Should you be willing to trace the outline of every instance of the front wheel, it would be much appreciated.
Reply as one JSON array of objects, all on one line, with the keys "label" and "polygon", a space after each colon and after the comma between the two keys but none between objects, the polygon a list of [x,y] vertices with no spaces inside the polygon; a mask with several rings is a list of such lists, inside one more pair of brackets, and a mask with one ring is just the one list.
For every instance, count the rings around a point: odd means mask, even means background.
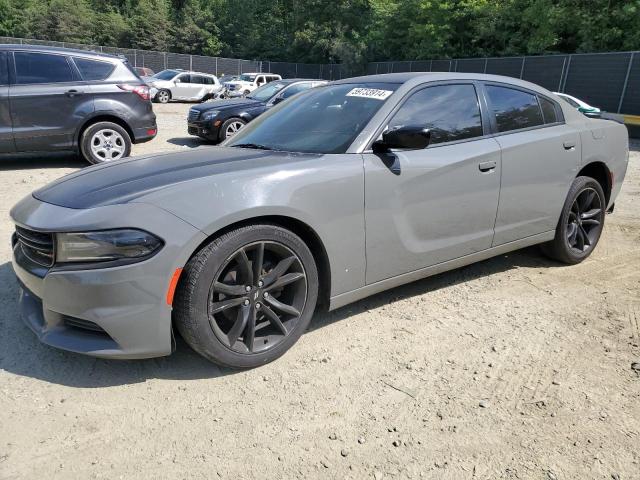
[{"label": "front wheel", "polygon": [[266,224],[246,226],[229,232],[213,240],[192,258],[185,266],[174,303],[174,323],[185,340],[194,350],[215,363],[232,368],[251,368],[271,362],[283,354],[298,340],[309,324],[316,305],[319,285],[316,265],[310,250],[297,235],[279,226]]},{"label": "front wheel", "polygon": [[553,259],[569,264],[576,264],[581,262],[592,253],[598,242],[604,226],[606,205],[606,198],[600,183],[590,177],[581,176],[574,180],[567,197],[556,229],[555,238],[542,246],[543,252]]},{"label": "front wheel", "polygon": [[246,123],[245,121],[239,118],[231,118],[223,123],[220,128],[219,135],[219,139],[221,142],[235,135]]},{"label": "front wheel", "polygon": [[84,158],[90,163],[95,164],[117,160],[129,156],[132,144],[130,136],[124,128],[117,124],[110,122],[99,122],[90,126],[84,131],[80,140],[80,150]]},{"label": "front wheel", "polygon": [[158,92],[155,98],[157,102],[164,104],[168,103],[171,99],[171,93],[169,90],[163,89],[159,91]]}]

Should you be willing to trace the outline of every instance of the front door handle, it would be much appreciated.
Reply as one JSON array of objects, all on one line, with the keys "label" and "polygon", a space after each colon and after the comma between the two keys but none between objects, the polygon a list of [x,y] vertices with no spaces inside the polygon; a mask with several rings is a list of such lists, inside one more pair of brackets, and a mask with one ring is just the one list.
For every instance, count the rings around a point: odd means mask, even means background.
[{"label": "front door handle", "polygon": [[572,141],[566,141],[568,142],[564,142],[563,145],[565,150],[571,150],[575,149],[576,143]]},{"label": "front door handle", "polygon": [[82,95],[84,92],[74,89],[72,89],[65,92],[66,96],[71,97]]},{"label": "front door handle", "polygon": [[496,161],[486,161],[488,162],[483,162],[479,164],[479,170],[482,172],[488,172],[494,170],[496,167]]}]

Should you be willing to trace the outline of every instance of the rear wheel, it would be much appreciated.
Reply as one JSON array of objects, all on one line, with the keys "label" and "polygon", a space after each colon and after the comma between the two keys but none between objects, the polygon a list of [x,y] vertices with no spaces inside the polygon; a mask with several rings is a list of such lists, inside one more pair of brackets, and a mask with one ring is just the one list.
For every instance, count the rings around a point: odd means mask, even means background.
[{"label": "rear wheel", "polygon": [[552,258],[567,264],[578,264],[591,254],[598,242],[603,228],[605,219],[606,199],[601,185],[593,178],[581,176],[575,179],[570,189],[559,221],[556,230],[555,238],[550,242],[543,245],[543,251]]},{"label": "rear wheel", "polygon": [[98,122],[88,127],[83,133],[80,142],[80,149],[83,156],[90,163],[95,164],[117,160],[129,156],[131,149],[131,139],[125,129],[119,125],[111,122]]},{"label": "rear wheel", "polygon": [[215,239],[192,258],[184,269],[174,303],[174,322],[185,341],[196,351],[213,362],[232,368],[250,368],[265,364],[279,357],[295,343],[308,326],[315,308],[318,292],[318,278],[317,269],[311,252],[301,239],[290,231],[274,225],[253,225],[234,230]]}]

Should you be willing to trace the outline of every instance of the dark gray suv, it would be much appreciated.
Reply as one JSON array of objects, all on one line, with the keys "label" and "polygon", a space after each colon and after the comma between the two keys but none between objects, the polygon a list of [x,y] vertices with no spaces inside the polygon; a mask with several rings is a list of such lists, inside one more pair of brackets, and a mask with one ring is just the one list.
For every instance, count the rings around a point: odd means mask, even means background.
[{"label": "dark gray suv", "polygon": [[97,163],[119,159],[129,155],[132,143],[140,143],[153,139],[157,133],[156,118],[151,105],[148,88],[124,58],[91,52],[50,47],[19,45],[0,45],[0,153],[71,150],[80,153],[88,162]]}]

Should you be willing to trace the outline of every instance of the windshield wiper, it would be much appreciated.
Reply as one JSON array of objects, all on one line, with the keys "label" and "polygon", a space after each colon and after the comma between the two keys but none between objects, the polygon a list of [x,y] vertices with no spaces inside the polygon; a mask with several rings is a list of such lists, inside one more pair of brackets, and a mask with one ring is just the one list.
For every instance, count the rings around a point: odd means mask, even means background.
[{"label": "windshield wiper", "polygon": [[272,150],[272,148],[268,147],[267,146],[253,143],[242,143],[244,144],[240,144],[230,145],[233,147],[244,148],[262,150]]}]

